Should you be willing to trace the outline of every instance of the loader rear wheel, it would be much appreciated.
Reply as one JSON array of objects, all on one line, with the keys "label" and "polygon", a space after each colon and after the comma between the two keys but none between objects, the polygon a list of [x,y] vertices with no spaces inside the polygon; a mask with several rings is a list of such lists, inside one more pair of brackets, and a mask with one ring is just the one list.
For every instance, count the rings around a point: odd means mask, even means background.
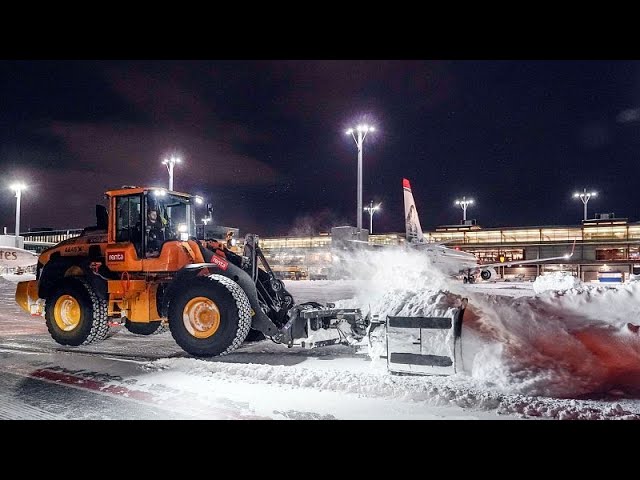
[{"label": "loader rear wheel", "polygon": [[134,334],[141,335],[152,335],[159,334],[163,333],[167,331],[167,327],[163,326],[162,321],[155,321],[146,323],[138,322],[132,322],[127,319],[125,323],[125,328],[130,332]]},{"label": "loader rear wheel", "polygon": [[246,294],[237,283],[222,275],[209,275],[206,279],[182,289],[170,303],[168,316],[170,331],[177,344],[191,355],[205,357],[227,354],[239,347],[247,336],[251,325],[251,307]]},{"label": "loader rear wheel", "polygon": [[53,339],[59,344],[74,346],[84,345],[101,341],[105,339],[109,331],[107,315],[107,302],[99,298],[88,283],[83,278],[67,278],[58,286],[46,300],[45,309],[46,325]]}]

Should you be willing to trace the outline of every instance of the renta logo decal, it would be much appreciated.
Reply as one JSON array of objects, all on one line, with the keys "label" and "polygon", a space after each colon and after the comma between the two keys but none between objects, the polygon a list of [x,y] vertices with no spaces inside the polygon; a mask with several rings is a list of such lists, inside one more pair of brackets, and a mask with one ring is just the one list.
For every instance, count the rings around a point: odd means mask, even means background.
[{"label": "renta logo decal", "polygon": [[125,259],[125,252],[123,251],[115,251],[113,252],[109,252],[107,256],[107,260],[110,262],[123,262]]},{"label": "renta logo decal", "polygon": [[228,266],[228,261],[214,255],[211,259],[211,262],[223,270],[226,270]]}]

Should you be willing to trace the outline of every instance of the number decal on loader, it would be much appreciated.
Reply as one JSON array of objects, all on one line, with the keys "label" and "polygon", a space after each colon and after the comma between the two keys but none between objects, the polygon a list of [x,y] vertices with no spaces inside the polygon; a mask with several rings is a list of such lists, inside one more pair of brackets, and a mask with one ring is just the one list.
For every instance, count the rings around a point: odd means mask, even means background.
[{"label": "number decal on loader", "polygon": [[211,262],[223,270],[226,270],[228,266],[228,262],[225,260],[219,257],[215,256],[213,256],[211,260]]}]

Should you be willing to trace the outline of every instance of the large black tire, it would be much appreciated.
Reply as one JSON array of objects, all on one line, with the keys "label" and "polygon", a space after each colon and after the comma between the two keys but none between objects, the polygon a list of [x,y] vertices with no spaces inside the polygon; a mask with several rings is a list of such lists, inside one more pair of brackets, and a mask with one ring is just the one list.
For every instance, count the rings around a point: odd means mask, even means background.
[{"label": "large black tire", "polygon": [[247,336],[251,325],[251,307],[246,294],[237,283],[226,277],[216,274],[207,276],[205,280],[182,289],[170,302],[168,315],[170,331],[177,344],[184,350],[193,356],[208,357],[228,354],[240,346]]},{"label": "large black tire", "polygon": [[88,283],[82,278],[75,277],[73,278],[65,278],[46,300],[45,307],[45,317],[48,330],[54,340],[59,344],[73,346],[85,345],[105,340],[109,331],[107,312],[107,302],[99,298]]},{"label": "large black tire", "polygon": [[481,278],[486,281],[490,279],[491,277],[491,271],[487,270],[482,270],[481,273]]},{"label": "large black tire", "polygon": [[155,321],[146,323],[136,322],[132,322],[127,319],[125,322],[125,328],[130,332],[134,334],[141,335],[154,335],[164,333],[168,331],[168,327],[164,326],[161,321]]}]

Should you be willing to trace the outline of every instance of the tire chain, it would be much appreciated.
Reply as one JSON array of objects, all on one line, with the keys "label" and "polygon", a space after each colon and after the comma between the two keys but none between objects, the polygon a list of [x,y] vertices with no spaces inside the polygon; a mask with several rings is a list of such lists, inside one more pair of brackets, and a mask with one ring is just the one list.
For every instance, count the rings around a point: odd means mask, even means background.
[{"label": "tire chain", "polygon": [[246,294],[239,284],[224,276],[213,274],[207,277],[212,281],[216,281],[225,287],[232,295],[235,301],[238,311],[239,320],[238,321],[238,329],[235,337],[233,341],[225,351],[219,355],[222,356],[232,352],[242,344],[247,336],[251,326],[252,320],[250,303]]},{"label": "tire chain", "polygon": [[159,327],[150,335],[157,335],[165,333],[169,331],[169,326],[168,321],[162,320]]},{"label": "tire chain", "polygon": [[86,345],[99,342],[107,338],[110,328],[108,324],[107,309],[107,302],[99,298],[88,283],[83,279],[78,279],[89,295],[92,306],[93,318],[90,332],[82,344],[82,345]]}]

